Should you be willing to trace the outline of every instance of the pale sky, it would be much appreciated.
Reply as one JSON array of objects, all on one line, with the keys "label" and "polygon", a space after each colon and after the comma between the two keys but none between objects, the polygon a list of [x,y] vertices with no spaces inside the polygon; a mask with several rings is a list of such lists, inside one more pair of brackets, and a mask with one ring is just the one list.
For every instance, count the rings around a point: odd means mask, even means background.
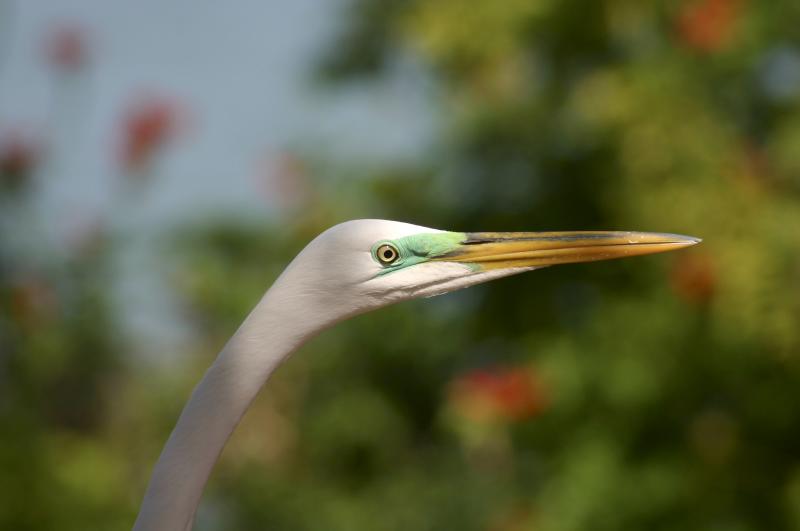
[{"label": "pale sky", "polygon": [[[309,72],[320,51],[331,44],[346,6],[346,0],[242,0],[235,2],[187,0],[69,0],[0,1],[11,7],[9,18],[6,14],[0,70],[0,130],[15,129],[51,130],[55,171],[46,193],[49,213],[62,221],[76,211],[102,209],[111,191],[110,182],[115,180],[120,116],[140,95],[150,93],[180,100],[188,110],[190,130],[170,147],[159,167],[159,178],[145,205],[148,219],[156,222],[199,207],[238,211],[265,207],[254,188],[254,173],[266,155],[294,147],[316,150],[334,158],[371,160],[415,156],[426,148],[433,122],[432,110],[424,90],[403,74],[384,84],[325,92],[310,87]],[[58,23],[78,24],[88,30],[92,63],[80,86],[71,88],[65,104],[54,104],[54,76],[42,56],[46,33]]]}]

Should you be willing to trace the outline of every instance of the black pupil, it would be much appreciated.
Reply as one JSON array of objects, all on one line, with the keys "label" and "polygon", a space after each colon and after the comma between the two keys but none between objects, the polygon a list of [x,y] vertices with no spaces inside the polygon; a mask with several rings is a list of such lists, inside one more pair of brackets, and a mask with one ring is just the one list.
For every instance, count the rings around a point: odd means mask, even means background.
[{"label": "black pupil", "polygon": [[393,256],[394,254],[392,250],[390,249],[385,249],[383,255],[386,260],[390,260]]}]

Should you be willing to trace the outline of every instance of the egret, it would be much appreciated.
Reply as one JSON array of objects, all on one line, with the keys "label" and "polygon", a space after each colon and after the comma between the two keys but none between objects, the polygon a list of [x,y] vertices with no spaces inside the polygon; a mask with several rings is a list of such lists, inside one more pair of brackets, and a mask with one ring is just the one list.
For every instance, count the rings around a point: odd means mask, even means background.
[{"label": "egret", "polygon": [[227,440],[265,381],[280,363],[312,336],[344,319],[400,301],[443,294],[494,279],[551,265],[602,260],[675,250],[699,243],[697,238],[671,234],[636,232],[450,232],[399,222],[380,220],[353,220],[331,227],[308,244],[277,278],[220,353],[190,397],[155,466],[134,528],[139,531],[186,531],[191,529],[204,486]]}]

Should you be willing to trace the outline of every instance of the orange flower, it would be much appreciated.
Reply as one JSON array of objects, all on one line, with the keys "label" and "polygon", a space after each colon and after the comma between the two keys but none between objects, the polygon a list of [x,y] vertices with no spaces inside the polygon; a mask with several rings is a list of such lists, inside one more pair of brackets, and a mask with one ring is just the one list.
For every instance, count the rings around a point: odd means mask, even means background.
[{"label": "orange flower", "polygon": [[700,305],[708,303],[715,294],[717,282],[716,268],[711,257],[702,253],[683,253],[675,258],[670,277],[672,288],[679,297],[688,303]]},{"label": "orange flower", "polygon": [[121,157],[121,165],[126,172],[135,172],[143,170],[151,163],[154,156],[172,137],[177,130],[178,110],[174,104],[164,99],[156,98],[151,98],[141,102],[130,109],[123,121],[123,141]]},{"label": "orange flower", "polygon": [[684,44],[698,51],[708,53],[718,51],[727,45],[733,35],[734,26],[741,17],[744,0],[697,0],[684,4],[678,14],[677,21],[678,35]]},{"label": "orange flower", "polygon": [[519,421],[535,416],[544,410],[548,402],[543,386],[532,371],[522,368],[510,368],[504,369],[497,368],[490,370],[475,370],[458,377],[450,386],[450,400],[458,414],[474,421],[490,421],[494,420]]},{"label": "orange flower", "polygon": [[39,325],[43,322],[52,319],[57,311],[59,301],[54,287],[43,277],[29,275],[11,284],[8,301],[10,305],[10,313],[15,323],[27,328],[31,328]]}]

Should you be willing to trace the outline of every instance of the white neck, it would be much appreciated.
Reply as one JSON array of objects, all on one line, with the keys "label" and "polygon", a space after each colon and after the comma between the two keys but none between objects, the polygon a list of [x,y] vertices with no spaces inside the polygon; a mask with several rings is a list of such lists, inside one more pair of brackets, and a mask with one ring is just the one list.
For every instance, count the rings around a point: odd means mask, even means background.
[{"label": "white neck", "polygon": [[224,348],[193,392],[156,464],[133,531],[182,531],[191,529],[196,509],[211,471],[225,444],[261,387],[276,367],[305,341],[337,319],[324,312],[310,311],[301,294],[286,288],[293,283],[279,280],[265,295]]}]

